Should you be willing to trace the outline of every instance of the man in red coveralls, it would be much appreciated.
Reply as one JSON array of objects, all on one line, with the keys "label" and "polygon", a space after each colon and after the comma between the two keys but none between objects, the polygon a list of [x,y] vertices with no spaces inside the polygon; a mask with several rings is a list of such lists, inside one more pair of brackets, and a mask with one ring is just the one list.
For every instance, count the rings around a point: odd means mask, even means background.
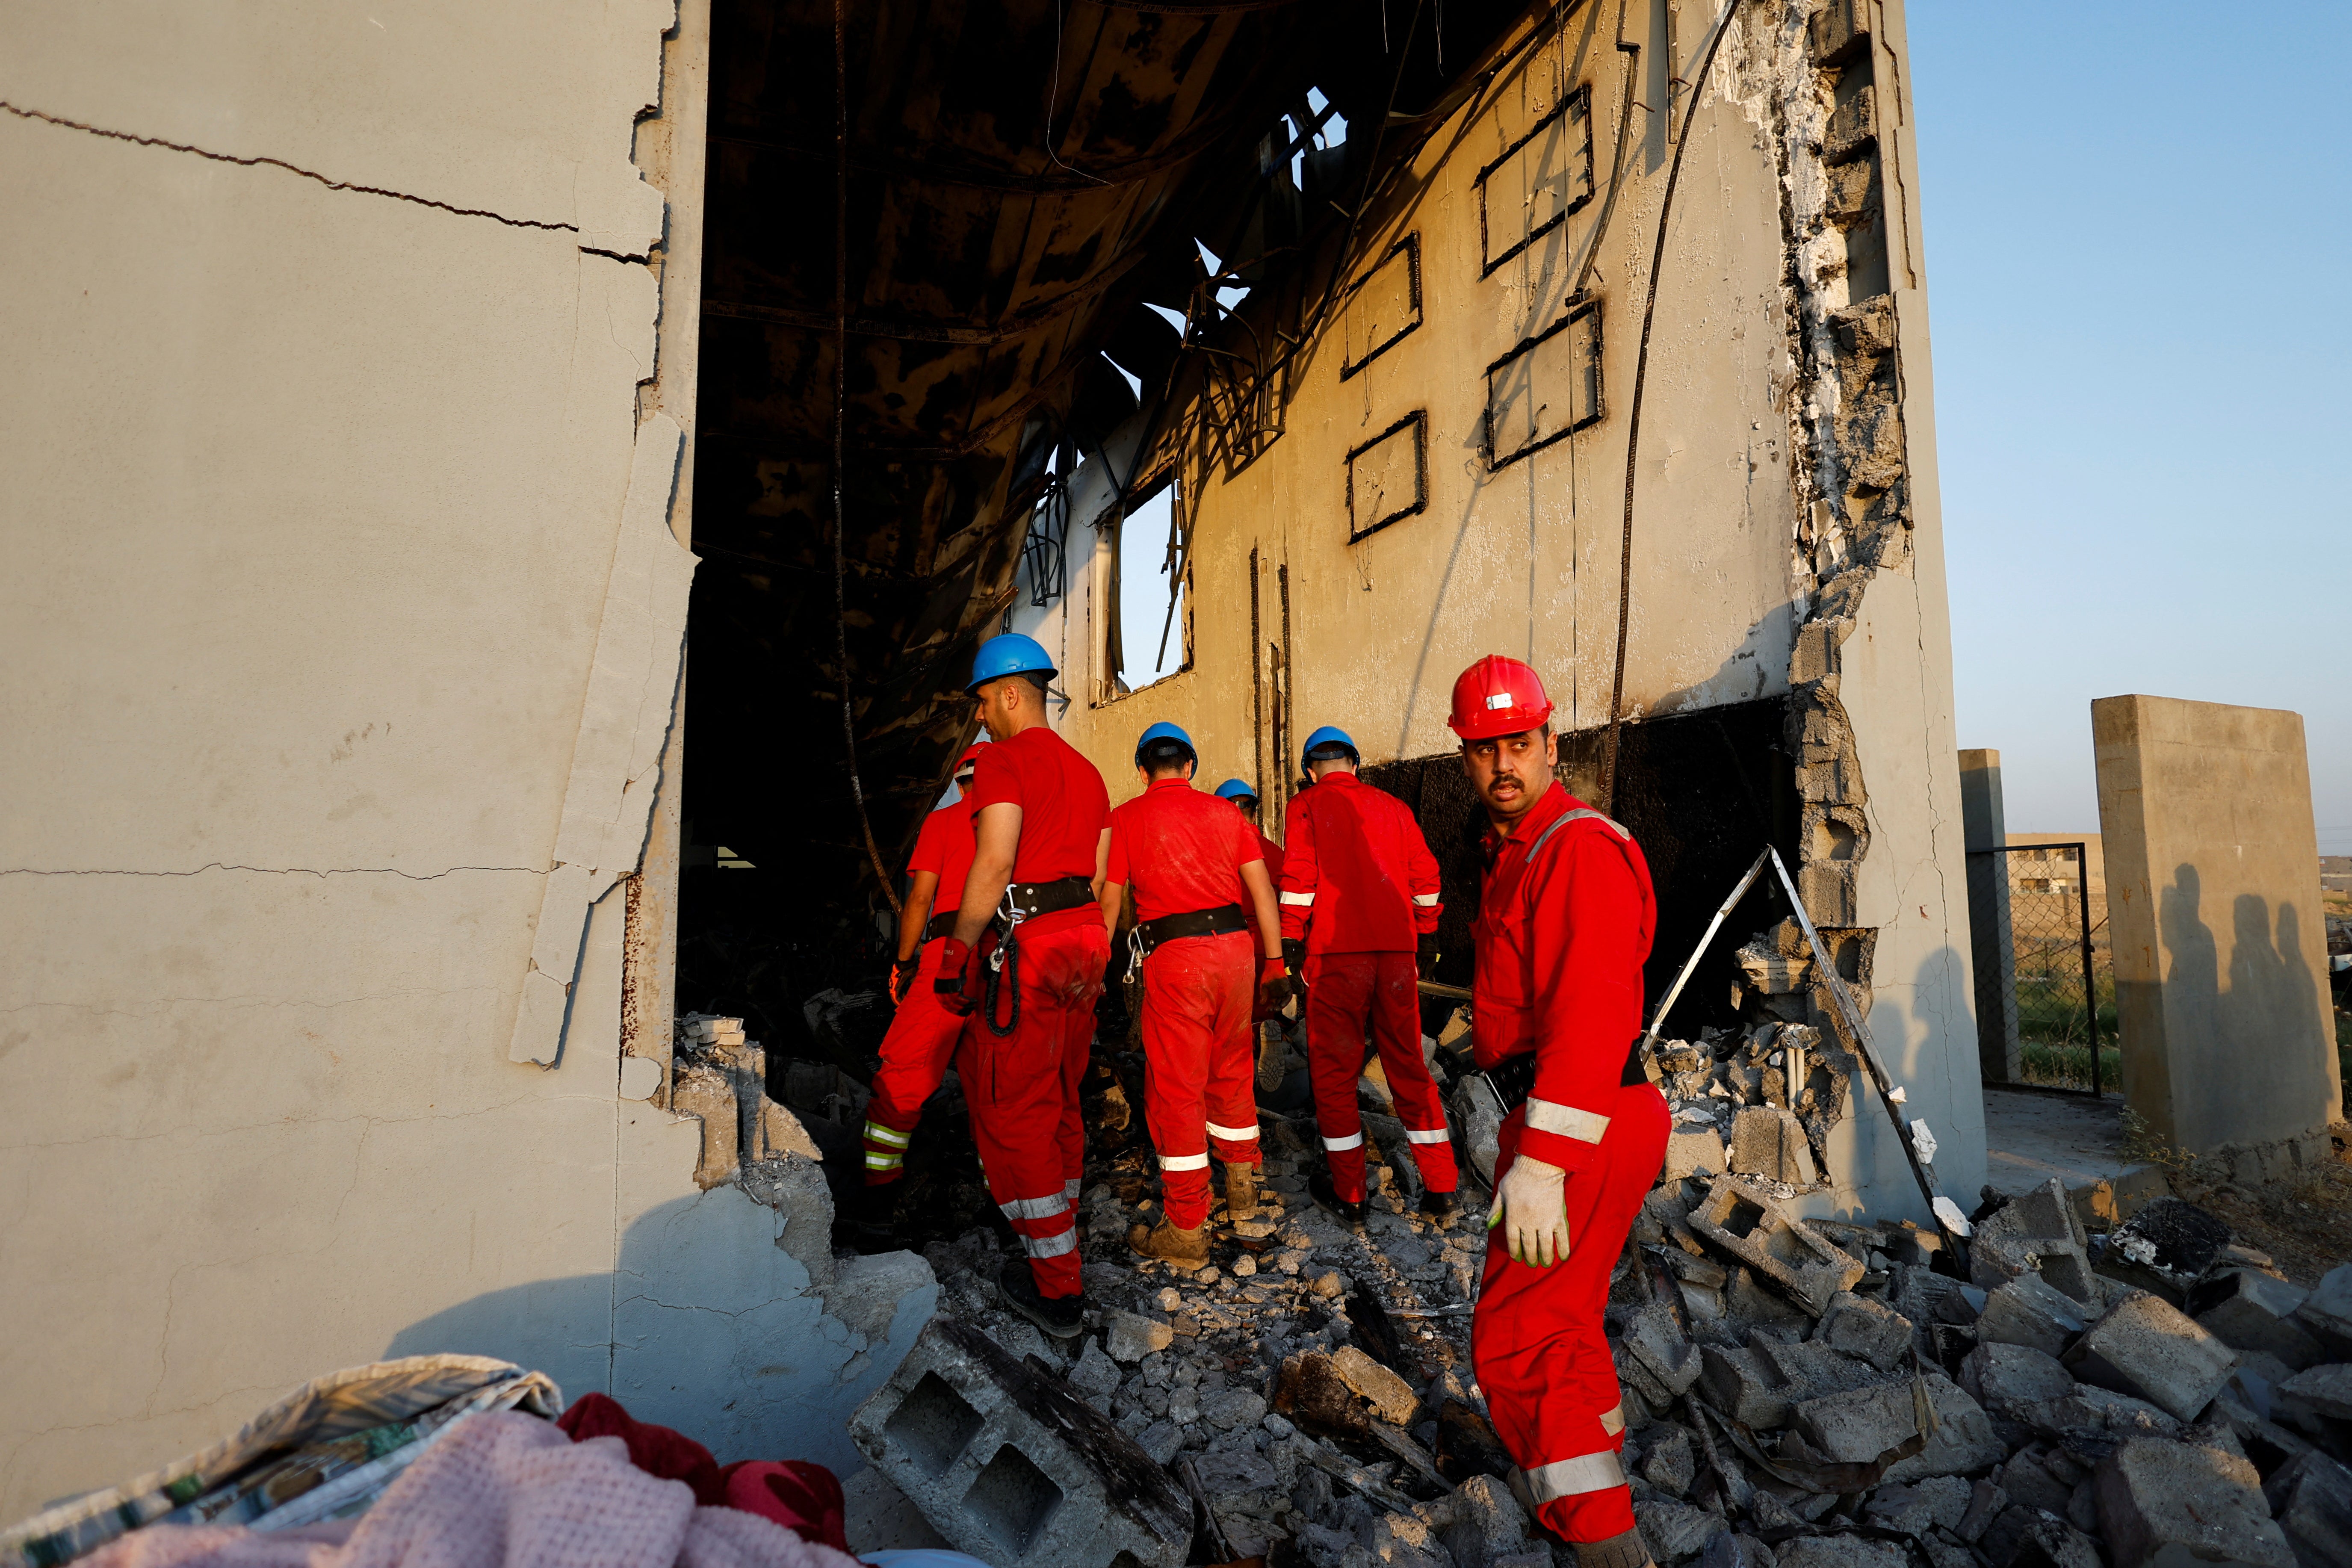
[{"label": "man in red coveralls", "polygon": [[1261,989],[1287,994],[1274,891],[1253,829],[1218,799],[1192,786],[1198,754],[1182,729],[1162,721],[1145,730],[1135,753],[1145,793],[1113,810],[1102,908],[1106,927],[1115,929],[1126,889],[1134,888],[1137,922],[1128,942],[1141,963],[1144,996],[1140,1023],[1146,1066],[1146,1121],[1161,1170],[1163,1215],[1157,1227],[1134,1226],[1129,1240],[1136,1252],[1192,1270],[1208,1263],[1209,1164],[1212,1150],[1223,1167],[1230,1218],[1254,1217],[1258,1142],[1250,1026]]},{"label": "man in red coveralls", "polygon": [[1487,656],[1456,680],[1449,725],[1461,738],[1465,770],[1488,815],[1487,864],[1475,933],[1474,1057],[1509,1111],[1500,1131],[1487,1261],[1473,1326],[1474,1362],[1498,1436],[1519,1467],[1513,1486],[1545,1525],[1578,1547],[1580,1568],[1640,1568],[1648,1562],[1619,1459],[1625,1421],[1602,1315],[1612,1271],[1663,1159],[1670,1128],[1668,1109],[1634,1057],[1644,999],[1643,969],[1654,928],[1654,900],[1644,858],[1625,829],[1558,785],[1550,704],[1533,669],[1509,658]]},{"label": "man in red coveralls", "polygon": [[[940,1005],[933,988],[941,947],[950,931],[973,856],[973,833],[968,800],[960,799],[928,815],[909,861],[910,886],[901,916],[890,992],[898,1010],[882,1043],[863,1134],[866,1184],[856,1228],[861,1245],[882,1249],[893,1245],[892,1224],[906,1151],[925,1103],[942,1080],[963,1029],[964,1020]],[[969,791],[982,742],[965,750],[952,775],[959,791]],[[940,889],[947,890],[946,907],[938,907]]]},{"label": "man in red coveralls", "polygon": [[1047,727],[1045,703],[1055,668],[1042,647],[1024,636],[990,638],[977,652],[969,689],[978,700],[981,721],[995,742],[980,753],[968,799],[975,831],[974,856],[932,985],[944,1006],[966,1018],[956,1062],[990,1194],[1022,1240],[1027,1260],[1009,1259],[997,1282],[1007,1305],[1056,1337],[1076,1337],[1084,1328],[1076,1213],[1085,1150],[1078,1096],[1109,951],[1098,901],[1108,841],[1107,792],[1098,770]]},{"label": "man in red coveralls", "polygon": [[1370,1029],[1423,1184],[1423,1211],[1441,1218],[1453,1211],[1457,1176],[1443,1102],[1421,1050],[1416,959],[1432,960],[1439,914],[1440,870],[1411,811],[1398,799],[1356,779],[1359,752],[1345,732],[1327,726],[1307,737],[1305,765],[1318,782],[1290,802],[1286,813],[1280,901],[1285,951],[1306,984],[1308,1071],[1329,1174],[1310,1176],[1310,1195],[1352,1225],[1364,1223],[1366,1167],[1357,1092]]}]

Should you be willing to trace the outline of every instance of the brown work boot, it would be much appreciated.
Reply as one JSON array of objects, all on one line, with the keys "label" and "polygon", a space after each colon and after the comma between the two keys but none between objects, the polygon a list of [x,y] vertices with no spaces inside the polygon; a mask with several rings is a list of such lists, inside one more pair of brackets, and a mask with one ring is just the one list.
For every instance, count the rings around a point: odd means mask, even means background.
[{"label": "brown work boot", "polygon": [[1255,1166],[1248,1163],[1224,1162],[1224,1187],[1229,1220],[1238,1222],[1255,1218],[1258,1212],[1258,1197],[1256,1189]]},{"label": "brown work boot", "polygon": [[1205,1226],[1187,1230],[1175,1227],[1164,1218],[1153,1228],[1138,1224],[1130,1228],[1129,1238],[1131,1248],[1143,1257],[1156,1258],[1192,1271],[1207,1265],[1209,1257]]},{"label": "brown work boot", "polygon": [[1638,1528],[1601,1542],[1574,1543],[1579,1568],[1655,1568]]}]

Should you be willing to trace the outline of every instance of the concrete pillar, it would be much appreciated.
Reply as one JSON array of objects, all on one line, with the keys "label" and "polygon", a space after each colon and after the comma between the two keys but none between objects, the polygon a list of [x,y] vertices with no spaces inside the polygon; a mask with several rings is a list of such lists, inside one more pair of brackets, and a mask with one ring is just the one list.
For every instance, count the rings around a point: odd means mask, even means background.
[{"label": "concrete pillar", "polygon": [[2121,1037],[2123,1086],[2128,1104],[2165,1142],[2191,1152],[2305,1146],[2339,1113],[2341,1089],[2333,1037],[2314,820],[2301,716],[2290,712],[2132,695],[2094,700],[2092,714]]},{"label": "concrete pillar", "polygon": [[2021,1081],[2022,1068],[2016,1000],[2015,957],[2006,857],[1976,853],[2006,845],[2005,816],[1999,751],[1982,749],[1958,751],[1964,845],[1968,857],[1969,904],[1981,1067],[1986,1081],[2008,1083]]}]

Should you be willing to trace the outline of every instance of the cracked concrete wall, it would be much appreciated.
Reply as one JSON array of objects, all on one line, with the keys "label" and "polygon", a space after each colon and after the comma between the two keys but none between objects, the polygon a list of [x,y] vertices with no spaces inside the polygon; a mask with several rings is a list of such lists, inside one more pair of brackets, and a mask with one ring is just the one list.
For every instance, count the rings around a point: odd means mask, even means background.
[{"label": "cracked concrete wall", "polygon": [[[1664,249],[1643,403],[1625,679],[1627,716],[1636,720],[1778,697],[1790,703],[1786,764],[1801,806],[1800,890],[1856,984],[1888,1065],[1943,1142],[1938,1176],[1966,1202],[1982,1181],[1984,1131],[1975,1054],[1924,289],[1900,7],[1857,0],[1748,0],[1736,7],[1695,118]],[[1249,461],[1183,468],[1192,515],[1190,668],[1136,694],[1104,701],[1103,629],[1093,614],[1109,583],[1107,549],[1078,568],[1062,626],[1066,689],[1098,695],[1059,725],[1128,794],[1133,736],[1154,720],[1182,723],[1202,746],[1203,776],[1257,775],[1276,801],[1287,769],[1271,750],[1287,567],[1291,740],[1326,722],[1349,728],[1371,763],[1454,750],[1444,721],[1452,679],[1477,654],[1513,653],[1541,669],[1567,729],[1606,724],[1616,631],[1628,408],[1671,146],[1664,103],[1678,133],[1717,9],[1631,6],[1625,28],[1643,53],[1630,85],[1613,34],[1617,7],[1588,4],[1428,139],[1393,197],[1368,216],[1351,286],[1409,236],[1418,248],[1418,323],[1358,370],[1349,365],[1376,337],[1352,303],[1334,315],[1288,374],[1280,431]],[[1587,258],[1601,325],[1599,418],[1499,467],[1487,428],[1488,378],[1513,350],[1559,321]],[[1498,266],[1495,236],[1518,209],[1478,192],[1556,105],[1580,90],[1589,95],[1593,198]],[[1863,1105],[1839,1125],[1832,1173],[1842,1184],[1814,1207],[1928,1218],[1883,1118]],[[1426,418],[1424,505],[1355,540],[1349,457],[1415,412]],[[1629,88],[1635,103],[1622,190],[1607,203],[1616,123]],[[1558,365],[1535,360],[1528,403],[1578,396]],[[1356,298],[1391,312],[1374,284]]]},{"label": "cracked concrete wall", "polygon": [[[914,1328],[856,1309],[854,1325],[811,1288],[831,1263],[822,1215],[695,1183],[700,1125],[663,1108],[659,1071],[625,1098],[622,1032],[667,1069],[667,980],[627,967],[625,927],[672,896],[675,718],[689,557],[677,475],[691,434],[691,308],[665,311],[667,251],[698,235],[706,6],[657,1],[493,11],[438,0],[394,11],[236,1],[190,5],[25,4],[0,15],[0,193],[12,217],[0,329],[13,347],[1,412],[10,570],[0,636],[0,1518],[110,1482],[230,1431],[292,1383],[388,1353],[474,1350],[556,1375],[570,1394],[607,1388],[729,1456],[807,1454],[901,1353]],[[640,174],[646,127],[688,121]],[[667,300],[692,303],[683,252]]]}]

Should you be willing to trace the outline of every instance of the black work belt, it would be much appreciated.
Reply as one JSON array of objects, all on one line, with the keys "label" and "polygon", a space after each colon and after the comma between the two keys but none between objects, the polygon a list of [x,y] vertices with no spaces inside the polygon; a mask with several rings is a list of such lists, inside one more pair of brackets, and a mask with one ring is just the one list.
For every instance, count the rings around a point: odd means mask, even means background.
[{"label": "black work belt", "polygon": [[[1482,1074],[1496,1095],[1506,1116],[1519,1108],[1531,1095],[1537,1074],[1537,1058],[1533,1052],[1509,1058]],[[1621,1078],[1621,1087],[1633,1087],[1649,1081],[1639,1054],[1640,1039],[1638,1036],[1629,1046]]]},{"label": "black work belt", "polygon": [[1097,901],[1090,878],[1073,876],[1048,882],[1008,885],[993,917],[1000,926],[1010,927],[1039,916],[1078,908]]},{"label": "black work belt", "polygon": [[959,911],[951,910],[941,913],[935,913],[925,925],[922,940],[924,943],[952,935]]},{"label": "black work belt", "polygon": [[1134,941],[1146,957],[1160,944],[1180,938],[1224,934],[1247,931],[1249,923],[1245,911],[1236,903],[1212,909],[1188,911],[1140,921],[1133,928]]}]

